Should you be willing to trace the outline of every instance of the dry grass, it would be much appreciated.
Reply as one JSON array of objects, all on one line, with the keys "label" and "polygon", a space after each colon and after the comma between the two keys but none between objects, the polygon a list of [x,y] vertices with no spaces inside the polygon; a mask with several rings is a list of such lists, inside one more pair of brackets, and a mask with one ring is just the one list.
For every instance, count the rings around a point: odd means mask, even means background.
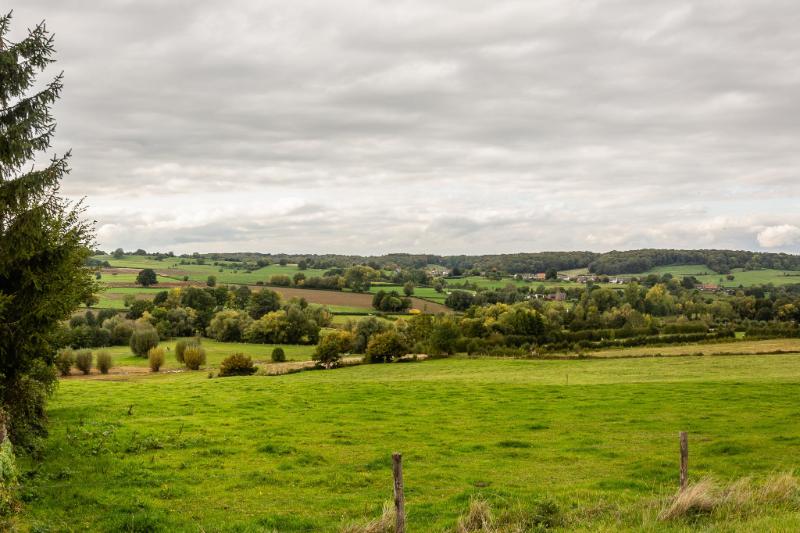
[{"label": "dry grass", "polygon": [[714,509],[718,503],[718,490],[714,482],[709,479],[703,479],[697,483],[690,485],[685,489],[677,493],[673,498],[668,507],[663,510],[659,517],[662,520],[672,520],[678,518],[694,516],[702,514],[710,514]]},{"label": "dry grass", "polygon": [[494,532],[494,520],[490,505],[484,498],[471,498],[467,513],[459,518],[456,529],[458,533],[490,532]]},{"label": "dry grass", "polygon": [[771,476],[758,485],[750,478],[741,478],[721,488],[712,479],[704,479],[677,493],[668,503],[658,516],[663,521],[690,518],[713,514],[720,519],[736,517],[745,518],[763,513],[771,508],[782,506],[789,506],[800,509],[800,484],[795,476],[789,472]]},{"label": "dry grass", "polygon": [[340,531],[343,533],[394,533],[396,516],[393,502],[384,502],[383,509],[381,517],[364,524],[354,524],[346,526]]}]

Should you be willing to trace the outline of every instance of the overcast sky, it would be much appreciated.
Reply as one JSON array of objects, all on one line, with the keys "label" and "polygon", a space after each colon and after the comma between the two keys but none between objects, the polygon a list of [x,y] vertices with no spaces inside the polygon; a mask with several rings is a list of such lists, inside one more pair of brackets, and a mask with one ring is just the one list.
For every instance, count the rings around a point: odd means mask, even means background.
[{"label": "overcast sky", "polygon": [[466,254],[571,249],[607,250],[646,247],[729,248],[796,252],[800,250],[800,7],[797,0],[705,0],[696,2],[623,0],[480,0],[214,1],[192,0],[26,0],[16,3],[12,39],[43,18],[56,36],[58,68],[65,71],[65,91],[55,110],[59,125],[54,150],[73,149],[72,171],[62,188],[71,198],[86,196],[101,247],[176,251],[243,251],[376,254],[395,251]]}]

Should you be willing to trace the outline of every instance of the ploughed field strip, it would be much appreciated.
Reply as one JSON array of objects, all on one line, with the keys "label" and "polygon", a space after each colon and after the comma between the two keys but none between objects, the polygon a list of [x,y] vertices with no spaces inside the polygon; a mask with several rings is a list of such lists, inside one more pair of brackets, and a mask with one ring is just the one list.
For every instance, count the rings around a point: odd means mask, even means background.
[{"label": "ploughed field strip", "polygon": [[[333,531],[380,516],[383,503],[391,498],[391,452],[403,452],[409,531],[450,531],[473,497],[485,498],[497,512],[517,504],[554,513],[556,530],[640,530],[688,529],[713,524],[713,518],[698,517],[699,522],[662,522],[657,519],[678,483],[678,430],[690,432],[690,482],[711,475],[722,482],[795,470],[800,460],[800,414],[796,400],[800,391],[800,355],[755,355],[748,357],[710,357],[544,361],[454,358],[403,364],[368,365],[287,375],[208,379],[205,371],[131,377],[127,381],[63,380],[50,407],[51,435],[45,452],[47,458],[27,484],[23,525],[42,530],[115,530],[124,529],[182,531]],[[767,525],[800,526],[795,507],[770,509],[767,516],[728,519],[727,531],[763,530]]]}]

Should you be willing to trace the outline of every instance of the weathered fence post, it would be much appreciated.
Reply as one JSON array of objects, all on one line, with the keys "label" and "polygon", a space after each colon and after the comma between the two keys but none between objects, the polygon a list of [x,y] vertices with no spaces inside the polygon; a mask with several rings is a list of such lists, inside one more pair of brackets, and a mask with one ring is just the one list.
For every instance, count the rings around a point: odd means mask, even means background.
[{"label": "weathered fence post", "polygon": [[683,431],[680,434],[680,489],[684,490],[688,483],[688,436],[687,432]]},{"label": "weathered fence post", "polygon": [[392,457],[393,461],[394,493],[394,499],[396,516],[395,533],[405,533],[405,504],[402,465],[402,455],[399,453],[393,453]]}]

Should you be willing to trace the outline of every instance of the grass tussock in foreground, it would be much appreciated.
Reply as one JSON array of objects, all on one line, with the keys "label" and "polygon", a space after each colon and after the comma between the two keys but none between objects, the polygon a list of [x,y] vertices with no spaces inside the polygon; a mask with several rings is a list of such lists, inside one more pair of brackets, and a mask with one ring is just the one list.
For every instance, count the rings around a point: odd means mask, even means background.
[{"label": "grass tussock in foreground", "polygon": [[340,533],[393,533],[395,530],[396,518],[396,514],[393,502],[389,501],[384,503],[382,513],[380,517],[362,524],[353,524],[343,527]]},{"label": "grass tussock in foreground", "polygon": [[797,477],[790,473],[783,473],[769,477],[761,483],[756,483],[750,478],[742,478],[722,487],[711,478],[705,478],[681,491],[671,498],[658,517],[660,521],[694,521],[705,516],[715,520],[741,520],[778,511],[800,511],[800,484]]}]

